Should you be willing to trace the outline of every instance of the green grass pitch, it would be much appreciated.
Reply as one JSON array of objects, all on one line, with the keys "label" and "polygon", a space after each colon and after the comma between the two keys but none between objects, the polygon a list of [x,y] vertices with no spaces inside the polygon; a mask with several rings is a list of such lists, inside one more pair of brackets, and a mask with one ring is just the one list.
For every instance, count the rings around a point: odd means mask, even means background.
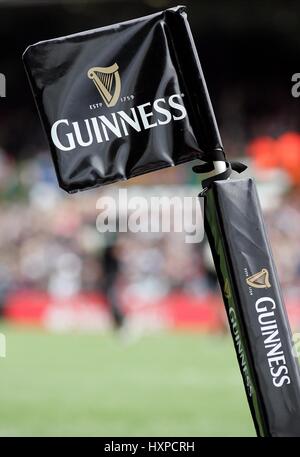
[{"label": "green grass pitch", "polygon": [[43,331],[0,325],[0,331],[6,335],[7,347],[7,357],[0,359],[0,436],[254,436],[255,434],[230,336],[211,336],[195,333],[158,333],[146,336],[130,344],[125,344],[116,335],[52,334]]}]

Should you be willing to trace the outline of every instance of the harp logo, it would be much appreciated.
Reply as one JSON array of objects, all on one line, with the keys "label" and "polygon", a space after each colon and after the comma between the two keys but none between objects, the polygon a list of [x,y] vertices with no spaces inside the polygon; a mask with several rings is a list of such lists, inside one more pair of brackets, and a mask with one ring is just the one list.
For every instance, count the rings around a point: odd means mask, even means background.
[{"label": "harp logo", "polygon": [[272,287],[271,286],[269,279],[269,273],[267,269],[263,267],[263,269],[256,273],[246,278],[246,281],[249,287],[264,289]]},{"label": "harp logo", "polygon": [[93,67],[89,69],[87,75],[94,83],[101,96],[107,107],[111,107],[115,106],[119,98],[121,90],[121,82],[118,65],[115,63],[108,67]]}]

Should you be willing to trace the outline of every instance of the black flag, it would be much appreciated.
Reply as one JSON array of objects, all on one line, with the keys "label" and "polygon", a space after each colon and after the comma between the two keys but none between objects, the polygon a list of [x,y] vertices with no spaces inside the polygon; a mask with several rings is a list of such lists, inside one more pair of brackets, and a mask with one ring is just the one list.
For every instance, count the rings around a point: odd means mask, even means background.
[{"label": "black flag", "polygon": [[191,34],[184,7],[177,7],[145,17],[60,38],[40,42],[28,47],[23,56],[24,61],[38,108],[49,142],[60,186],[68,192],[72,192],[121,180],[202,157],[207,153],[223,158],[221,142],[197,54]]}]

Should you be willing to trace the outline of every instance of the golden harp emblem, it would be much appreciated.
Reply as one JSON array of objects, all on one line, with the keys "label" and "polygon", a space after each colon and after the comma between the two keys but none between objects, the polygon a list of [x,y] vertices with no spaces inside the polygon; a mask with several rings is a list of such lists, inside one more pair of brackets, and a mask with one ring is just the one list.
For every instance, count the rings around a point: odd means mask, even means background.
[{"label": "golden harp emblem", "polygon": [[111,107],[116,104],[120,95],[121,89],[121,81],[119,73],[119,66],[115,63],[109,67],[94,67],[89,69],[87,74],[90,79],[92,79],[95,85],[107,107]]},{"label": "golden harp emblem", "polygon": [[247,284],[251,287],[258,288],[270,288],[271,286],[269,279],[269,273],[267,269],[263,268],[262,270],[258,272],[247,278],[246,279]]}]

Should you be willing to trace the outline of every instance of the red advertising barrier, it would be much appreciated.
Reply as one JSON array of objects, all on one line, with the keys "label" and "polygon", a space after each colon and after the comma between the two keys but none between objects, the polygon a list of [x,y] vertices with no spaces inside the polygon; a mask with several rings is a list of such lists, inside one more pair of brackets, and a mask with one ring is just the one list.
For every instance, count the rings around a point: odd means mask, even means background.
[{"label": "red advertising barrier", "polygon": [[[60,331],[71,330],[89,330],[100,331],[111,327],[111,320],[109,310],[104,296],[97,293],[81,293],[73,296],[63,297],[55,297],[43,291],[24,290],[10,294],[7,298],[5,309],[5,318],[16,323],[42,326],[51,329]],[[202,296],[196,296],[191,294],[175,292],[158,299],[146,300],[142,297],[123,295],[122,304],[129,321],[134,322],[136,326],[151,328],[165,328],[184,329],[202,331],[216,331],[224,329],[225,323],[223,305],[219,296],[215,294],[210,294]],[[287,303],[288,312],[292,327],[296,329],[300,329],[300,300],[290,299]]]}]

